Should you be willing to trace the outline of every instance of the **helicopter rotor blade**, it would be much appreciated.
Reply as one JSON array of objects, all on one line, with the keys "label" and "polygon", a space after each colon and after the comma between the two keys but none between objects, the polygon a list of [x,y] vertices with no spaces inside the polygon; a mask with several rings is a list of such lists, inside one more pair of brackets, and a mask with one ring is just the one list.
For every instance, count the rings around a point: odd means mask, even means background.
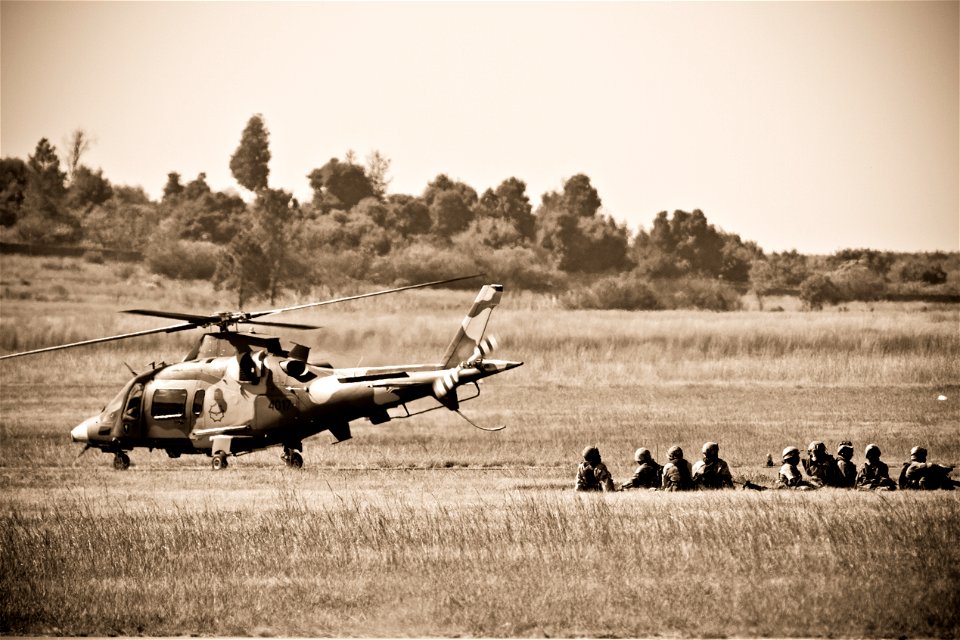
[{"label": "helicopter rotor blade", "polygon": [[317,330],[323,327],[313,325],[290,323],[258,321],[252,320],[250,321],[240,321],[245,324],[279,327],[306,330]]},{"label": "helicopter rotor blade", "polygon": [[107,337],[88,340],[71,343],[0,356],[0,360],[70,348],[87,345],[114,341],[153,334],[160,333],[170,333],[197,328],[194,323],[184,323],[160,328],[135,332]]},{"label": "helicopter rotor blade", "polygon": [[480,277],[485,273],[478,273],[472,275],[411,285],[368,293],[316,302],[275,309],[253,312],[246,314],[246,317],[251,319],[284,312],[344,302],[409,290],[434,286]]},{"label": "helicopter rotor blade", "polygon": [[132,309],[130,310],[124,310],[123,313],[180,320],[189,322],[194,326],[202,326],[219,322],[220,316],[206,316],[191,314],[156,310],[140,309]]},{"label": "helicopter rotor blade", "polygon": [[252,322],[255,318],[302,309],[377,296],[409,290],[451,283],[479,277],[485,274],[478,274],[428,282],[322,301],[249,313],[241,312],[226,312],[214,315],[200,315],[184,313],[142,309],[125,310],[126,313],[174,319],[184,321],[180,324],[153,329],[82,341],[0,356],[0,360],[88,345],[102,343],[160,333],[169,333],[214,325],[219,325],[222,331],[227,331],[228,325],[241,323],[283,327],[307,330],[320,329],[311,325],[288,323]]}]

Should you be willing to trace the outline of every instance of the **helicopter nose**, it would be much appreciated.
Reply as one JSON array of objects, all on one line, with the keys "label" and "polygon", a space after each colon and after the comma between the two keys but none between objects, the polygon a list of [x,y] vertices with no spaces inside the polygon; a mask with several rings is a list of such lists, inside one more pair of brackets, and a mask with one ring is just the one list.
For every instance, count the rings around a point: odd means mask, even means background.
[{"label": "helicopter nose", "polygon": [[73,442],[88,442],[88,426],[90,421],[88,420],[75,427],[71,430],[71,437]]}]

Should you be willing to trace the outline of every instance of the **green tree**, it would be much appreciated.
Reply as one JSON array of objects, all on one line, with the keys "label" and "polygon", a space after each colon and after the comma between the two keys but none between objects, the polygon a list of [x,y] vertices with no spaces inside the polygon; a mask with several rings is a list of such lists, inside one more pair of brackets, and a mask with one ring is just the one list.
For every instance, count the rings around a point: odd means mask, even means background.
[{"label": "green tree", "polygon": [[162,199],[162,203],[173,203],[181,197],[184,191],[184,187],[181,182],[181,177],[179,173],[175,172],[170,172],[166,183],[164,187]]},{"label": "green tree", "polygon": [[249,120],[242,134],[240,143],[230,161],[230,168],[233,176],[241,186],[255,193],[267,188],[271,155],[269,148],[269,134],[266,128],[261,114],[255,114]]},{"label": "green tree", "polygon": [[509,178],[501,183],[495,190],[489,189],[482,195],[476,207],[476,218],[493,218],[502,220],[511,225],[522,240],[532,240],[536,233],[536,221],[533,215],[530,201],[526,194],[526,183],[516,178]]},{"label": "green tree", "polygon": [[113,194],[113,190],[108,180],[103,177],[102,168],[95,172],[85,165],[80,165],[73,170],[72,179],[67,193],[66,204],[69,209],[86,212],[98,205],[102,204],[111,198]]},{"label": "green tree", "polygon": [[27,164],[21,159],[12,157],[0,159],[0,225],[7,227],[14,225],[18,219],[25,195],[28,179],[28,171]]},{"label": "green tree", "polygon": [[822,309],[824,304],[835,304],[843,299],[842,293],[829,277],[823,274],[814,274],[803,281],[800,286],[799,297],[807,308],[813,310],[818,310]]},{"label": "green tree", "polygon": [[897,258],[893,253],[863,248],[855,249],[848,248],[837,251],[831,258],[829,262],[835,268],[839,267],[848,262],[859,262],[878,275],[885,277],[891,268]]},{"label": "green tree", "polygon": [[566,272],[597,273],[610,270],[621,270],[631,266],[627,255],[628,241],[626,226],[617,224],[611,217],[598,215],[601,200],[587,177],[581,173],[566,181],[562,192],[549,192],[544,194],[537,218],[538,225],[537,236],[539,245],[553,254],[560,269]]},{"label": "green tree", "polygon": [[375,190],[363,167],[354,163],[340,162],[337,158],[333,158],[322,167],[314,170],[307,176],[314,192],[313,199],[313,205],[323,213],[338,209],[347,211],[365,198],[377,196]]},{"label": "green tree", "polygon": [[430,232],[432,221],[429,208],[423,200],[413,196],[402,194],[396,194],[388,197],[387,201],[390,224],[401,236],[407,237],[426,234]]},{"label": "green tree", "polygon": [[81,128],[77,128],[71,134],[66,143],[67,153],[67,173],[70,181],[72,184],[76,172],[81,165],[82,157],[90,148],[92,144],[91,138],[87,132]]},{"label": "green tree", "polygon": [[592,185],[589,177],[583,174],[578,174],[565,181],[562,198],[562,207],[574,216],[582,218],[590,218],[596,215],[602,204],[601,200],[597,191]]},{"label": "green tree", "polygon": [[477,192],[471,187],[465,183],[458,181],[454,181],[444,174],[439,174],[435,179],[428,184],[422,197],[427,206],[431,207],[436,199],[442,194],[446,192],[451,191],[458,193],[462,201],[467,207],[472,209],[478,201]]},{"label": "green tree", "polygon": [[80,236],[80,222],[67,214],[64,209],[64,200],[66,193],[66,174],[61,170],[60,162],[55,149],[45,137],[39,141],[34,154],[28,157],[28,176],[22,208],[23,214],[18,224],[18,232],[25,240],[33,242],[71,242]]},{"label": "green tree", "polygon": [[391,180],[387,175],[392,161],[376,149],[367,157],[366,172],[367,175],[376,197],[381,200],[385,198],[387,188]]},{"label": "green tree", "polygon": [[252,298],[262,294],[270,289],[270,278],[264,266],[267,259],[257,231],[252,227],[241,229],[223,250],[212,279],[218,288],[235,291],[237,297],[237,307],[242,310],[246,303]]},{"label": "green tree", "polygon": [[282,291],[293,286],[298,274],[298,266],[293,257],[293,240],[295,236],[295,226],[299,218],[297,203],[290,192],[278,189],[264,189],[259,192],[253,208],[254,225],[258,235],[264,260],[262,267],[266,272],[266,291],[271,305],[275,304],[277,298]]},{"label": "green tree", "polygon": [[[723,275],[725,238],[713,225],[709,224],[702,211],[695,209],[692,213],[676,210],[671,219],[666,212],[660,212],[656,217],[650,233],[640,230],[634,243],[637,261],[643,273],[653,277],[678,277],[688,275],[715,277]],[[749,270],[749,262],[741,276],[745,278]]]},{"label": "green tree", "polygon": [[29,178],[26,198],[28,206],[33,209],[45,209],[48,205],[56,209],[66,194],[66,174],[61,170],[60,162],[55,149],[45,137],[39,141],[34,154],[28,157]]},{"label": "green tree", "polygon": [[196,178],[185,186],[183,190],[182,197],[187,200],[197,200],[205,196],[212,194],[212,190],[206,181],[206,176],[205,172],[200,172]]},{"label": "green tree", "polygon": [[432,230],[437,237],[449,240],[454,235],[466,229],[472,220],[472,212],[469,206],[464,200],[460,192],[456,190],[446,190],[437,194],[429,208],[432,221]]}]

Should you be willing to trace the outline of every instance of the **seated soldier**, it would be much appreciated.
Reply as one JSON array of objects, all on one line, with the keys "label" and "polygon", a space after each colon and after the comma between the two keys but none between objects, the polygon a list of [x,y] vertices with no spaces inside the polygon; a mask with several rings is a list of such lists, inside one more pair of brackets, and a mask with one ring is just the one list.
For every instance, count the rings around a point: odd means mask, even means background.
[{"label": "seated soldier", "polygon": [[692,481],[695,489],[712,489],[733,488],[733,479],[727,463],[718,457],[719,447],[717,443],[708,442],[703,445],[702,452],[702,459],[694,464],[692,470]]},{"label": "seated soldier", "polygon": [[856,485],[857,473],[857,466],[852,461],[853,451],[853,444],[849,441],[843,441],[839,443],[837,451],[837,464],[839,472],[840,486],[844,488],[852,488]]},{"label": "seated soldier", "polygon": [[911,449],[911,461],[904,464],[900,477],[901,488],[926,490],[953,490],[959,483],[949,477],[954,467],[941,465],[927,462],[927,450],[922,447],[916,446]]},{"label": "seated soldier", "polygon": [[836,461],[826,450],[825,444],[820,441],[813,441],[808,448],[808,458],[803,461],[804,469],[808,475],[822,486],[837,487],[841,486],[840,473]]},{"label": "seated soldier", "polygon": [[782,455],[783,464],[778,473],[778,478],[775,488],[780,489],[810,490],[817,489],[819,485],[804,479],[802,474],[799,469],[800,459],[800,453],[798,448],[790,446],[784,449]]},{"label": "seated soldier", "polygon": [[620,488],[622,490],[634,488],[640,488],[655,489],[660,488],[662,467],[653,459],[651,453],[645,448],[638,448],[635,453],[634,459],[638,465],[631,479],[623,483]]},{"label": "seated soldier", "polygon": [[674,445],[667,451],[668,461],[663,467],[662,480],[662,489],[666,491],[683,491],[692,489],[692,471],[690,463],[683,458],[683,452],[681,447]]},{"label": "seated soldier", "polygon": [[889,477],[888,466],[880,460],[881,452],[880,448],[874,444],[868,444],[865,450],[865,461],[857,476],[855,485],[858,490],[896,490],[896,483]]},{"label": "seated soldier", "polygon": [[588,446],[583,452],[583,461],[578,466],[575,490],[580,491],[615,491],[610,472],[602,462],[599,450],[593,446]]}]

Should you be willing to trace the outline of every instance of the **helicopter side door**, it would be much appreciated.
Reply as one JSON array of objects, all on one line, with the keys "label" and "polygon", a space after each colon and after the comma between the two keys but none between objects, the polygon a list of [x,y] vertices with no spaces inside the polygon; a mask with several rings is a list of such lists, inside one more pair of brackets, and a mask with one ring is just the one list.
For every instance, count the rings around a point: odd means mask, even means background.
[{"label": "helicopter side door", "polygon": [[194,380],[156,380],[148,386],[144,395],[146,400],[144,410],[145,434],[148,439],[153,440],[187,439],[195,421],[195,405],[198,383]]}]

